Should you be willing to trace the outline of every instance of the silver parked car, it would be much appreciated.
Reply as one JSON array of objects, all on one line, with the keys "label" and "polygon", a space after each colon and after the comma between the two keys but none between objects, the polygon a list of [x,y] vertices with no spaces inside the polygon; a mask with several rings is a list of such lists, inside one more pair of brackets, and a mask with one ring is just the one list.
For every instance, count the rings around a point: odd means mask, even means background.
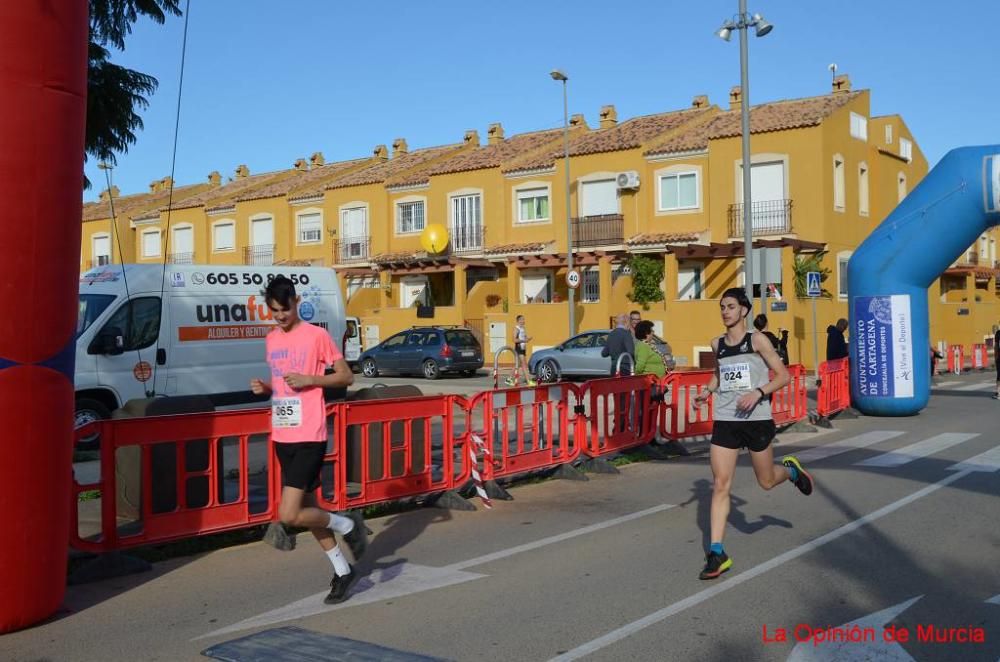
[{"label": "silver parked car", "polygon": [[[584,377],[609,376],[611,363],[609,358],[600,354],[607,342],[609,329],[583,332],[554,347],[535,352],[530,356],[528,369],[541,382],[552,382],[562,377]],[[666,345],[662,339],[654,336],[654,340],[661,345]]]}]

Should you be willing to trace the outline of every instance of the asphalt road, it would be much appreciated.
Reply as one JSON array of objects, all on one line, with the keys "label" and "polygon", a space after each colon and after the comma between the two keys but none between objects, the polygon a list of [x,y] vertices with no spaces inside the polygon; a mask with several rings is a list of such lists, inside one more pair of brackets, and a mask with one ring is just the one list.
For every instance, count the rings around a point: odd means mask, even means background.
[{"label": "asphalt road", "polygon": [[[547,481],[513,487],[514,500],[470,513],[423,509],[369,521],[375,534],[351,600],[333,608],[322,604],[330,574],[329,563],[307,535],[291,553],[256,543],[156,564],[151,572],[68,589],[64,611],[45,624],[0,638],[0,660],[197,660],[210,647],[223,659],[249,659],[250,648],[269,659],[285,659],[318,639],[319,655],[294,659],[341,659],[371,644],[399,651],[397,660],[419,655],[458,660],[913,660],[997,661],[1000,655],[1000,533],[996,525],[1000,511],[1000,403],[992,399],[991,373],[939,378],[930,406],[916,418],[838,420],[833,431],[780,436],[777,453],[797,452],[817,480],[817,490],[807,498],[787,483],[768,493],[756,486],[747,457],[740,459],[726,544],[734,569],[713,583],[698,580],[707,533],[711,480],[704,443],[688,458],[629,465],[618,476],[594,475],[589,482]],[[384,648],[368,659],[391,659]]]}]

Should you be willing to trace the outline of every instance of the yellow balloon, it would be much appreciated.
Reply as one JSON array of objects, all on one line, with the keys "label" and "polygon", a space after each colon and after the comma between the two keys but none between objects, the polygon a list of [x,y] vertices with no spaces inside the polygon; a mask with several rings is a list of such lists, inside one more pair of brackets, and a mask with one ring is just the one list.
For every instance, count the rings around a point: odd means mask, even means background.
[{"label": "yellow balloon", "polygon": [[436,254],[442,252],[448,244],[449,238],[447,228],[439,224],[431,224],[426,226],[422,233],[420,239],[421,245],[429,254]]}]

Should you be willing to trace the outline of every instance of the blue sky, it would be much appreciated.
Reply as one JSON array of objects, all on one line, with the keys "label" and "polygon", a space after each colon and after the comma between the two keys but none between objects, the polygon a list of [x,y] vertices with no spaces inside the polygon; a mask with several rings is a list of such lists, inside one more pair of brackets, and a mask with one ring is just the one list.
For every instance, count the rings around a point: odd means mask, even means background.
[{"label": "blue sky", "polygon": [[[321,150],[329,161],[367,156],[375,145],[405,136],[411,148],[458,142],[466,129],[478,129],[484,142],[487,124],[502,121],[507,134],[562,125],[562,90],[547,74],[557,66],[569,74],[570,113],[583,113],[593,128],[601,105],[615,104],[620,119],[687,107],[695,94],[708,94],[712,103],[728,108],[728,89],[739,82],[739,40],[724,43],[712,33],[738,10],[736,0],[633,0],[626,2],[516,0],[488,3],[467,0],[338,2],[314,0],[192,0],[175,178],[178,183],[200,183],[214,169],[229,177],[241,162],[256,173],[290,167],[295,159]],[[822,94],[830,89],[830,62],[851,77],[853,89],[872,89],[872,115],[901,113],[932,165],[957,145],[1000,143],[1000,76],[996,67],[995,25],[1000,24],[1000,1],[960,0],[948,4],[923,0],[749,0],[750,13],[760,13],[776,27],[766,38],[750,38],[751,103]],[[184,18],[172,18],[163,26],[140,21],[116,62],[158,77],[160,86],[143,115],[145,127],[113,173],[122,194],[146,191],[149,183],[170,173]],[[85,170],[94,185],[84,198],[91,201],[104,186],[104,176],[90,159]]]}]

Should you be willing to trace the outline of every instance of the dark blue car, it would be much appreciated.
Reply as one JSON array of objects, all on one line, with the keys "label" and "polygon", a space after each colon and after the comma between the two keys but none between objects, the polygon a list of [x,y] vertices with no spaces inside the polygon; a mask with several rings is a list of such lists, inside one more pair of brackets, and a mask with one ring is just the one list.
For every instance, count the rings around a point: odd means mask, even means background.
[{"label": "dark blue car", "polygon": [[415,327],[396,334],[372,348],[362,353],[359,360],[362,373],[367,377],[374,377],[384,373],[407,374],[421,374],[428,379],[437,379],[442,373],[455,372],[470,376],[483,367],[483,355],[481,345],[469,329],[446,327]]}]

